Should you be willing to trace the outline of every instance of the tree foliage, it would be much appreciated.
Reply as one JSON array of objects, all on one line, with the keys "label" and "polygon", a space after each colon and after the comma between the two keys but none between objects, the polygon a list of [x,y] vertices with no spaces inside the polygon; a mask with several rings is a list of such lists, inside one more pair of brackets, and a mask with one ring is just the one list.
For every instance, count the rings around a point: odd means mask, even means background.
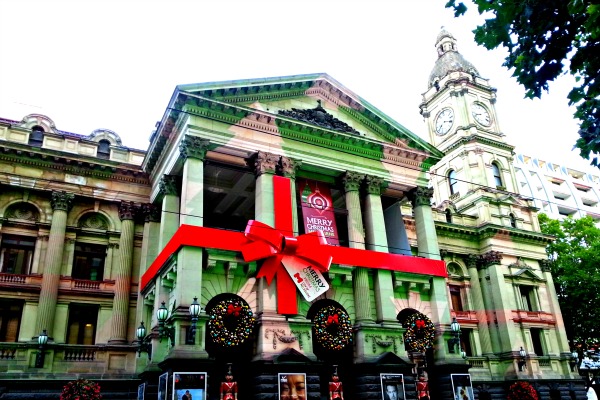
[{"label": "tree foliage", "polygon": [[[568,93],[569,104],[576,106],[575,117],[580,120],[579,138],[575,145],[580,151],[581,156],[591,161],[591,165],[600,166],[600,78],[600,5],[598,0],[473,0],[480,14],[494,15],[474,30],[476,42],[490,50],[502,46],[508,50],[508,54],[503,65],[513,70],[513,76],[526,88],[526,98],[541,97],[543,90],[548,91],[548,82],[552,81],[562,74],[569,73],[576,78],[576,86]],[[468,7],[461,1],[449,0],[445,7],[453,8],[456,17],[465,13]]]},{"label": "tree foliage", "polygon": [[575,219],[569,217],[561,221],[551,219],[544,214],[539,214],[539,220],[541,229],[543,233],[555,236],[555,241],[548,245],[547,249],[558,298],[562,313],[567,334],[572,344],[584,346],[586,348],[599,342],[599,330],[598,321],[600,317],[598,290],[600,286],[600,228],[596,227],[594,220],[590,217]]}]

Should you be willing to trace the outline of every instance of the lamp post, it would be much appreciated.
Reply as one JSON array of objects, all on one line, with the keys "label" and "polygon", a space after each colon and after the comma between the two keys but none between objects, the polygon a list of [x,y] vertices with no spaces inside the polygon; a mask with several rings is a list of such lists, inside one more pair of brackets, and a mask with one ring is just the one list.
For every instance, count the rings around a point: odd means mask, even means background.
[{"label": "lamp post", "polygon": [[578,365],[579,359],[579,355],[577,351],[575,350],[573,350],[571,354],[571,358],[570,363],[572,373],[573,372],[575,371],[575,367]]},{"label": "lamp post", "polygon": [[159,341],[162,341],[162,338],[167,337],[173,344],[174,340],[174,328],[166,325],[166,321],[168,317],[168,308],[167,310],[164,300],[158,309],[156,314],[158,322],[159,328]]},{"label": "lamp post", "polygon": [[44,350],[48,340],[47,330],[44,329],[42,333],[38,336],[38,340],[39,350],[36,355],[35,368],[43,368],[44,366],[45,354]]},{"label": "lamp post", "polygon": [[142,356],[141,355],[141,352],[147,352],[149,357],[150,357],[151,350],[151,346],[149,342],[148,343],[148,338],[150,335],[146,336],[146,329],[142,320],[139,327],[136,330],[136,336],[138,340],[138,357]]},{"label": "lamp post", "polygon": [[518,362],[519,371],[522,372],[526,366],[526,352],[521,345],[519,352],[520,359]]},{"label": "lamp post", "polygon": [[449,352],[452,353],[456,353],[456,346],[460,344],[460,331],[461,333],[460,325],[456,318],[454,316],[453,320],[450,325],[451,331],[453,336],[449,341],[449,347],[450,345]]},{"label": "lamp post", "polygon": [[200,305],[197,300],[197,297],[194,297],[193,301],[189,308],[189,312],[191,319],[192,324],[191,329],[191,340],[195,345],[195,340],[196,326],[201,309]]}]

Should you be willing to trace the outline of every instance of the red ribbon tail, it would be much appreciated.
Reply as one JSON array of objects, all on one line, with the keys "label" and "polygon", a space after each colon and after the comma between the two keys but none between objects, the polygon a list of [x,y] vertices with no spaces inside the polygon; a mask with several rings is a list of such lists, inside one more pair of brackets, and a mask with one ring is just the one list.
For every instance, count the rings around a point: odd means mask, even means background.
[{"label": "red ribbon tail", "polygon": [[298,314],[296,287],[292,279],[289,275],[286,270],[282,268],[277,274],[277,294],[278,298],[277,302],[278,314]]},{"label": "red ribbon tail", "polygon": [[273,256],[266,259],[257,274],[257,278],[265,277],[268,285],[270,285],[278,270],[280,268],[281,256]]}]

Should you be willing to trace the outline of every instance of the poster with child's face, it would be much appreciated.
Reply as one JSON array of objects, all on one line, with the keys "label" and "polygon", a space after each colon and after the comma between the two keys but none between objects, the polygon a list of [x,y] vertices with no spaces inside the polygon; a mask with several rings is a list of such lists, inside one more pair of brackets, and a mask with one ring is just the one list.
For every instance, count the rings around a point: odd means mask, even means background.
[{"label": "poster with child's face", "polygon": [[470,374],[451,374],[452,387],[453,387],[454,400],[474,400],[473,389],[472,390],[471,379]]},{"label": "poster with child's face", "polygon": [[302,373],[278,373],[279,400],[306,400],[307,397],[306,392],[306,374]]},{"label": "poster with child's face", "polygon": [[206,400],[206,388],[207,374],[202,372],[173,372],[173,393],[172,400]]}]

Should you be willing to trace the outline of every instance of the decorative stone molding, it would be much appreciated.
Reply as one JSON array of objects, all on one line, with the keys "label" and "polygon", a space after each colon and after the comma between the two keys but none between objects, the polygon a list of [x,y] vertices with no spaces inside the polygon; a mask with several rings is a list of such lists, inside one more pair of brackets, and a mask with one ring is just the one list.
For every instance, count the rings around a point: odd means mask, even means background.
[{"label": "decorative stone molding", "polygon": [[51,206],[54,211],[59,210],[67,211],[67,212],[71,209],[74,198],[74,196],[72,193],[68,193],[64,191],[61,192],[57,191],[53,191],[51,197]]},{"label": "decorative stone molding", "polygon": [[83,228],[103,230],[108,230],[108,223],[104,216],[98,213],[88,213],[81,218],[79,222],[79,227]]},{"label": "decorative stone molding", "polygon": [[551,272],[552,261],[547,259],[543,259],[545,260],[539,260],[539,264],[542,271],[543,272]]},{"label": "decorative stone molding", "polygon": [[479,256],[478,265],[481,267],[488,267],[495,264],[500,264],[500,263],[502,259],[502,255],[500,252],[496,251],[491,251]]},{"label": "decorative stone molding", "polygon": [[35,222],[39,221],[39,213],[37,209],[32,205],[28,203],[24,202],[18,202],[20,203],[13,204],[7,208],[4,217],[10,219],[16,219]]},{"label": "decorative stone molding", "polygon": [[466,255],[464,259],[467,266],[467,268],[476,268],[478,264],[479,258],[480,257],[474,254],[468,254],[470,255]]},{"label": "decorative stone molding", "polygon": [[254,163],[255,173],[257,177],[265,173],[274,174],[277,172],[277,168],[279,163],[280,156],[270,153],[260,151],[255,154]]},{"label": "decorative stone molding", "polygon": [[411,203],[413,208],[420,206],[431,206],[431,201],[434,192],[433,188],[416,187],[408,192],[407,195]]},{"label": "decorative stone molding", "polygon": [[114,249],[119,249],[119,243],[110,242],[112,243],[108,243],[108,247]]},{"label": "decorative stone molding", "polygon": [[381,190],[388,186],[387,185],[382,178],[368,175],[365,178],[365,183],[366,189],[368,194],[377,195],[377,196],[381,195]]},{"label": "decorative stone molding", "polygon": [[165,195],[169,195],[178,196],[178,186],[177,177],[172,175],[164,175],[159,182],[159,190],[161,194]]},{"label": "decorative stone molding", "polygon": [[344,122],[334,117],[325,110],[321,105],[321,100],[317,100],[318,106],[312,109],[301,109],[293,108],[290,110],[279,110],[277,114],[287,117],[323,127],[324,128],[346,133],[361,135],[359,132]]},{"label": "decorative stone molding", "polygon": [[205,159],[207,150],[208,150],[210,143],[208,140],[203,139],[196,137],[187,135],[181,140],[179,148],[181,156],[185,159],[189,158],[193,158],[201,160]]},{"label": "decorative stone molding", "polygon": [[160,222],[161,213],[161,209],[153,204],[147,203],[142,205],[142,212],[144,217],[144,221],[147,222]]},{"label": "decorative stone molding", "polygon": [[382,335],[368,334],[365,337],[365,343],[368,343],[371,339],[372,347],[372,352],[377,354],[377,347],[380,347],[387,350],[390,346],[393,346],[393,352],[397,354],[398,350],[397,341],[401,339],[400,337],[387,335],[386,334],[385,339]]},{"label": "decorative stone molding", "polygon": [[295,179],[296,173],[298,169],[302,164],[301,161],[282,156],[280,161],[279,168],[279,173],[283,176],[291,179]]},{"label": "decorative stone molding", "polygon": [[136,215],[138,212],[138,207],[135,206],[133,202],[123,201],[120,202],[118,213],[119,213],[119,217],[121,221],[126,220],[131,220],[135,219]]},{"label": "decorative stone molding", "polygon": [[265,331],[265,339],[269,340],[270,333],[272,336],[273,350],[277,349],[278,342],[288,345],[294,343],[300,339],[291,332],[288,336],[284,329],[278,329],[267,328]]},{"label": "decorative stone molding", "polygon": [[364,179],[364,176],[365,175],[350,171],[346,171],[342,178],[343,183],[345,192],[358,191]]}]

